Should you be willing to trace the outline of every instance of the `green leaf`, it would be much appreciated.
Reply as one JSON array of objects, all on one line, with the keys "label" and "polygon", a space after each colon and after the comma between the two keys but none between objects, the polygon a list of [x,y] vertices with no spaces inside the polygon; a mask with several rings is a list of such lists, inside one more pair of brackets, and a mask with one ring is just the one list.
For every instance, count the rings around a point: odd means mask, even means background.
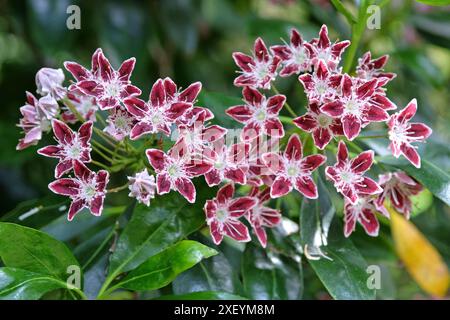
[{"label": "green leaf", "polygon": [[12,268],[0,268],[0,299],[5,300],[36,300],[46,293],[53,290],[67,287],[66,283],[62,281],[49,276],[20,269]]},{"label": "green leaf", "polygon": [[51,276],[58,279],[65,281],[68,275],[66,270],[70,266],[79,265],[79,263],[65,244],[40,231],[10,223],[0,223],[0,256],[5,266],[10,267],[19,268]]},{"label": "green leaf", "polygon": [[321,247],[327,244],[327,237],[331,222],[335,214],[335,209],[332,204],[329,194],[320,177],[317,182],[319,198],[316,200],[304,199],[302,203],[300,214],[300,228],[301,242],[303,246],[307,246],[311,253],[320,253],[320,247]]},{"label": "green leaf", "polygon": [[204,291],[202,292],[196,292],[180,295],[168,295],[159,297],[154,300],[247,300],[246,298],[236,295],[231,294],[226,292],[210,291]]},{"label": "green leaf", "polygon": [[437,197],[443,201],[448,205],[450,205],[450,175],[439,168],[432,163],[424,159],[421,162],[421,167],[419,170],[413,166],[405,159],[401,158],[397,159],[392,156],[387,156],[379,159],[380,162],[401,169],[417,180],[428,189]]},{"label": "green leaf", "polygon": [[427,5],[436,6],[445,6],[450,4],[450,0],[416,0],[416,1]]},{"label": "green leaf", "polygon": [[242,266],[242,274],[245,293],[249,298],[259,300],[296,300],[301,298],[301,292],[303,284],[301,277],[300,262],[295,263],[295,267],[288,264],[287,260],[279,256],[272,255],[270,259],[263,249],[252,245],[248,245],[245,251]]},{"label": "green leaf", "polygon": [[366,273],[367,263],[350,240],[344,237],[343,232],[342,224],[335,219],[330,229],[328,240],[328,244],[323,250],[325,254],[329,259],[323,258],[316,260],[308,260],[308,261],[330,294],[334,299],[345,300],[366,300],[375,298],[375,290],[370,290],[367,286],[367,279],[369,275]]},{"label": "green leaf", "polygon": [[204,223],[204,215],[202,209],[197,206],[188,204],[182,197],[175,193],[169,194],[155,199],[150,207],[143,205],[137,205],[134,211],[131,219],[123,231],[118,241],[116,249],[111,258],[109,273],[109,277],[115,277],[121,272],[132,270],[152,256],[162,251],[200,228]]},{"label": "green leaf", "polygon": [[217,254],[217,251],[195,241],[186,240],[180,242],[156,255],[152,256],[145,262],[132,271],[113,288],[123,288],[137,291],[150,290],[155,290],[163,287],[167,285],[175,279],[177,275],[190,268],[202,260]]},{"label": "green leaf", "polygon": [[237,273],[223,253],[219,253],[219,254],[209,259],[202,261],[194,267],[186,271],[176,278],[172,284],[173,293],[177,295],[182,295],[195,292],[212,291],[218,291],[236,294],[241,294],[240,290],[242,286],[239,280]]}]

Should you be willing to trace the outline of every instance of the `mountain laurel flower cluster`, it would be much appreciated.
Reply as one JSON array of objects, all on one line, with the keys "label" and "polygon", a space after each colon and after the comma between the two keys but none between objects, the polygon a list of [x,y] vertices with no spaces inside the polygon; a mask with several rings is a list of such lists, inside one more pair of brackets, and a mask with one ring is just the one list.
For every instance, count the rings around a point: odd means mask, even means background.
[{"label": "mountain laurel flower cluster", "polygon": [[[218,245],[226,237],[242,242],[257,240],[263,247],[270,246],[270,228],[282,228],[289,202],[285,199],[300,201],[320,201],[323,188],[334,188],[343,198],[344,236],[349,237],[359,223],[368,235],[375,236],[379,233],[378,214],[389,218],[389,207],[409,218],[413,208],[411,197],[423,191],[421,184],[406,173],[383,165],[373,150],[364,149],[368,144],[359,139],[384,139],[386,150],[390,150],[395,158],[402,156],[414,166],[420,169],[421,161],[417,143],[424,142],[431,134],[431,129],[423,123],[411,122],[417,111],[417,102],[415,98],[396,114],[397,105],[387,97],[387,84],[395,78],[395,74],[384,71],[389,56],[373,58],[369,51],[361,57],[354,73],[344,72],[340,64],[344,52],[350,41],[331,41],[325,24],[315,39],[305,40],[298,30],[292,29],[289,41],[268,47],[261,38],[256,39],[251,53],[234,52],[232,56],[239,69],[234,85],[242,90],[242,103],[228,106],[220,112],[236,121],[237,128],[224,128],[208,106],[198,105],[199,101],[215,101],[202,98],[202,84],[196,81],[182,89],[170,78],[160,78],[147,87],[148,97],[130,80],[137,60],[128,58],[115,70],[100,48],[92,56],[90,69],[75,62],[65,62],[64,67],[72,77],[70,84],[64,87],[65,75],[61,69],[42,68],[36,75],[37,96],[27,91],[25,105],[20,108],[21,118],[18,125],[24,133],[17,146],[18,151],[38,144],[45,134],[52,132],[57,144],[40,147],[39,155],[59,159],[55,166],[55,181],[49,184],[50,191],[70,198],[69,221],[84,208],[96,216],[101,216],[106,195],[128,190],[129,196],[142,205],[151,207],[155,198],[171,192],[178,193],[192,206],[207,194],[204,188],[214,188],[215,197],[200,203],[213,242]],[[289,106],[289,96],[279,93],[275,86],[278,77],[293,77],[297,87],[305,93],[306,106]],[[372,138],[365,128],[372,127],[379,131],[383,126],[388,129]],[[107,189],[110,180],[122,182],[120,186]],[[376,180],[372,171],[373,167],[381,173]]]}]

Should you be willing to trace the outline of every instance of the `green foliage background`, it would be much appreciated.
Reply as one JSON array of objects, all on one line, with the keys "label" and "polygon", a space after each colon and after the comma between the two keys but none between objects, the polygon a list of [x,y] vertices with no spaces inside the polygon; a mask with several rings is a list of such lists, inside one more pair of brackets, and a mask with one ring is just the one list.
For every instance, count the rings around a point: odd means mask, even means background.
[{"label": "green foliage background", "polygon": [[[44,231],[67,245],[84,268],[84,290],[87,296],[95,297],[104,279],[110,244],[102,247],[103,240],[129,226],[140,214],[125,208],[130,202],[125,193],[106,198],[108,206],[101,218],[95,219],[82,213],[70,225],[65,219],[65,212],[58,209],[65,203],[63,198],[51,195],[46,186],[53,178],[54,161],[36,155],[36,146],[21,152],[14,151],[21,132],[15,126],[19,118],[19,108],[25,101],[25,90],[35,91],[34,75],[41,66],[60,67],[66,59],[89,65],[91,55],[97,47],[102,47],[114,66],[134,55],[138,61],[131,80],[143,90],[143,96],[147,96],[154,81],[160,77],[170,76],[183,88],[195,81],[201,81],[207,93],[200,97],[200,102],[215,111],[217,122],[232,128],[235,124],[225,117],[223,110],[233,103],[211,92],[220,92],[227,96],[240,98],[240,90],[232,86],[236,68],[231,57],[233,51],[250,52],[255,37],[260,36],[270,45],[280,43],[281,37],[287,40],[290,28],[295,27],[308,39],[315,37],[323,23],[328,25],[332,39],[351,39],[351,31],[344,17],[326,0],[273,1],[265,0],[239,1],[235,0],[105,1],[37,0],[21,1],[4,1],[0,2],[0,147],[0,219],[19,223]],[[391,57],[387,69],[398,74],[397,78],[388,85],[388,96],[401,108],[415,96],[420,106],[416,119],[430,125],[434,131],[429,143],[419,148],[424,160],[430,161],[445,173],[450,173],[450,102],[450,6],[429,6],[413,1],[382,1],[381,30],[365,30],[356,56],[368,50],[377,56],[388,53]],[[296,249],[303,240],[294,235],[287,237],[275,230],[270,236],[272,245],[267,254],[253,244],[244,248],[228,241],[219,247],[219,253],[178,276],[173,283],[158,290],[144,290],[138,294],[116,293],[117,298],[150,298],[168,295],[178,295],[184,298],[232,298],[236,296],[261,299],[276,299],[369,298],[373,292],[361,292],[356,289],[357,295],[346,296],[352,286],[363,278],[364,274],[355,272],[343,288],[326,281],[327,274],[337,274],[344,266],[305,262]],[[381,299],[426,297],[405,271],[394,252],[388,226],[383,224],[380,237],[373,239],[357,231],[348,243],[336,242],[336,257],[348,259],[358,265],[361,261],[381,265],[383,274],[382,289],[375,294]],[[412,220],[440,252],[448,264],[450,260],[449,235],[450,230],[449,207],[435,197],[432,204]],[[165,226],[168,232],[178,232],[179,238],[154,242],[144,249],[148,257],[187,237],[212,246],[201,232],[194,232],[202,226],[201,203],[216,191],[202,188],[198,208],[180,209],[184,213],[197,215],[185,225],[169,221]],[[287,95],[297,114],[303,114],[305,98],[297,79],[281,79],[278,89]],[[72,3],[81,7],[81,30],[68,30],[65,25],[67,17],[66,9]],[[301,207],[296,198],[288,198],[282,205],[283,214],[298,223]],[[155,204],[153,227],[176,210]],[[47,298],[73,298],[54,281],[53,293],[47,293]],[[330,235],[341,233],[339,205]],[[39,213],[23,221],[17,218],[32,208],[42,206]],[[368,145],[382,154],[384,145],[369,140]],[[353,1],[341,1],[356,15],[357,9]],[[29,297],[40,297],[39,285],[29,291],[37,294]],[[134,262],[134,268],[147,259],[143,258]],[[98,247],[105,249],[89,259]],[[123,262],[116,251],[113,259]],[[7,270],[9,275],[25,271]],[[179,207],[176,199],[168,199]],[[21,275],[33,279],[34,274]],[[41,144],[52,140],[48,137]]]}]

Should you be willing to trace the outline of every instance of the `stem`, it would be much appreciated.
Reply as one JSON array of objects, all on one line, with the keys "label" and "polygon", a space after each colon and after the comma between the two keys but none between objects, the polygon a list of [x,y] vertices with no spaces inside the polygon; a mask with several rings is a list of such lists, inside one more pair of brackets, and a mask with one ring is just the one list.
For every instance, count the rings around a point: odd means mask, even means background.
[{"label": "stem", "polygon": [[100,245],[96,250],[91,256],[88,260],[82,267],[83,270],[85,270],[92,262],[105,246],[109,241],[112,237],[116,231],[116,227],[113,227],[106,237]]},{"label": "stem", "polygon": [[361,0],[359,9],[357,22],[351,25],[352,33],[351,44],[348,51],[345,61],[343,69],[343,73],[349,73],[353,65],[354,60],[361,38],[364,32],[367,18],[367,8],[370,2],[369,0]]},{"label": "stem", "polygon": [[[284,104],[284,105],[288,111],[291,115],[292,116],[295,118],[297,118],[298,117],[291,107],[290,106],[287,101]],[[280,94],[280,93],[274,85],[272,83],[272,89],[276,95]]]},{"label": "stem", "polygon": [[107,166],[101,163],[94,160],[92,160],[91,163],[106,170],[107,170],[111,169]]},{"label": "stem", "polygon": [[113,160],[108,156],[101,151],[94,145],[92,145],[93,150],[102,157],[106,160],[110,162],[111,163],[113,163]]},{"label": "stem", "polygon": [[357,138],[357,140],[370,139],[386,138],[388,137],[385,135],[369,135],[367,136],[361,136]]},{"label": "stem", "polygon": [[288,124],[292,124],[292,118],[284,116],[279,115],[279,120],[284,123]]},{"label": "stem", "polygon": [[121,191],[125,189],[129,186],[129,185],[128,181],[127,183],[121,186],[111,189],[107,190],[107,193],[113,193]]}]

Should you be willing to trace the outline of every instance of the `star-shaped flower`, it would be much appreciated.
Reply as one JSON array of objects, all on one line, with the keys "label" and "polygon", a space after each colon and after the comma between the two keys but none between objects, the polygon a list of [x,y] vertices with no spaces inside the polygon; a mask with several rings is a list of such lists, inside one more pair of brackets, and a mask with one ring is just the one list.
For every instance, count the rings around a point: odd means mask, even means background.
[{"label": "star-shaped flower", "polygon": [[72,202],[68,214],[68,220],[72,221],[75,215],[84,208],[88,208],[93,215],[100,216],[103,209],[103,204],[106,193],[106,186],[109,180],[109,174],[106,170],[101,170],[96,173],[90,170],[81,162],[74,159],[73,164],[75,178],[63,178],[55,181],[49,184],[49,189],[57,194],[68,196],[72,199]]},{"label": "star-shaped flower", "polygon": [[412,123],[408,122],[415,116],[417,109],[417,103],[416,99],[412,99],[404,109],[392,115],[387,123],[388,125],[389,131],[388,135],[391,142],[389,147],[396,158],[403,154],[407,160],[411,162],[415,167],[420,168],[421,166],[421,159],[419,154],[417,151],[417,146],[412,145],[413,142],[424,142],[432,133],[432,129],[422,123]]},{"label": "star-shaped flower", "polygon": [[211,235],[214,242],[217,245],[221,243],[225,235],[239,242],[247,242],[251,240],[247,227],[238,219],[244,216],[247,212],[255,206],[257,202],[256,198],[248,196],[233,199],[234,192],[234,188],[233,184],[227,184],[220,189],[214,199],[206,201],[204,208],[206,216],[206,221],[210,229]]},{"label": "star-shaped flower", "polygon": [[76,88],[86,94],[95,97],[101,110],[111,109],[117,107],[127,98],[141,95],[141,90],[135,86],[131,84],[130,78],[135,65],[135,57],[124,61],[118,71],[114,70],[107,58],[104,55],[101,49],[97,49],[92,58],[92,68],[90,71],[77,63],[73,62],[64,62],[65,67],[73,76],[78,81],[69,88],[72,90]]},{"label": "star-shaped flower", "polygon": [[341,56],[344,50],[350,45],[350,41],[346,40],[345,41],[337,42],[332,44],[328,36],[328,30],[326,25],[322,25],[319,34],[319,38],[315,38],[310,42],[304,45],[309,48],[311,55],[310,57],[313,65],[317,65],[321,61],[325,62],[328,67],[333,70],[337,68],[341,59]]},{"label": "star-shaped flower", "polygon": [[209,171],[212,167],[212,164],[201,158],[193,158],[183,140],[181,140],[169,150],[167,154],[160,150],[156,149],[147,149],[146,154],[150,164],[155,170],[157,174],[156,180],[157,192],[161,195],[167,193],[171,190],[177,191],[187,199],[191,203],[195,203],[196,193],[195,187],[191,180],[194,177],[202,175]]},{"label": "star-shaped flower", "polygon": [[284,129],[282,124],[278,117],[279,113],[287,98],[283,95],[276,95],[269,98],[268,99],[257,90],[249,87],[245,87],[242,92],[244,99],[245,105],[240,105],[231,107],[226,110],[226,113],[235,120],[245,125],[241,134],[241,138],[245,141],[251,140],[257,137],[263,133],[269,136],[278,137],[284,137]]},{"label": "star-shaped flower", "polygon": [[58,158],[59,162],[55,170],[55,178],[59,178],[70,171],[73,167],[74,160],[77,160],[81,162],[86,163],[91,161],[91,155],[90,157],[91,148],[90,141],[92,134],[93,123],[90,121],[84,123],[77,132],[72,131],[65,123],[55,119],[52,119],[52,126],[55,138],[58,144],[47,146],[38,150],[37,153],[47,157]]},{"label": "star-shaped flower", "polygon": [[311,68],[311,62],[310,58],[312,54],[311,50],[310,52],[311,47],[305,46],[302,38],[300,34],[296,29],[292,29],[290,37],[290,44],[271,46],[271,51],[282,60],[283,67],[280,72],[280,76],[285,77],[289,76],[293,74],[298,74],[304,72],[309,72]]},{"label": "star-shaped flower", "polygon": [[110,112],[110,114],[106,120],[108,124],[104,129],[104,132],[108,133],[111,136],[118,141],[122,141],[126,137],[130,135],[131,131],[135,125],[136,121],[135,117],[124,108],[122,107],[117,107]]},{"label": "star-shaped flower", "polygon": [[387,216],[389,216],[389,213],[384,206],[385,199],[389,199],[390,204],[394,207],[396,211],[404,215],[408,219],[409,219],[412,208],[411,196],[419,194],[423,189],[422,185],[402,171],[398,171],[396,172],[390,172],[379,176],[379,180],[378,182],[383,189],[383,192],[379,194],[379,195],[375,202],[377,209]]},{"label": "star-shaped flower", "polygon": [[[98,109],[97,103],[95,98],[84,94],[76,90],[68,93],[67,97],[84,120],[89,121],[96,122],[96,113]],[[70,111],[69,107],[65,107],[63,112],[61,116],[64,122],[75,124],[78,120],[77,116]]]},{"label": "star-shaped flower", "polygon": [[373,162],[374,152],[371,150],[365,151],[361,153],[353,159],[349,159],[348,151],[344,142],[340,141],[338,146],[337,161],[335,165],[326,167],[326,175],[329,180],[333,181],[336,189],[349,201],[354,205],[358,200],[359,194],[370,195],[381,193],[382,189],[376,182],[369,178],[364,176],[364,173],[369,170]]},{"label": "star-shaped flower", "polygon": [[321,151],[325,148],[334,136],[343,135],[342,124],[340,120],[341,119],[333,118],[321,112],[318,105],[317,101],[313,101],[308,105],[308,110],[306,114],[297,118],[293,120],[294,124],[303,130],[307,132],[311,132],[315,144]]},{"label": "star-shaped flower", "polygon": [[324,61],[319,61],[315,70],[312,74],[307,73],[299,76],[299,80],[303,86],[309,102],[314,100],[321,104],[331,101],[333,101],[335,96],[337,92],[336,91],[340,84],[342,78],[342,74],[336,74],[331,72]]},{"label": "star-shaped flower", "polygon": [[258,187],[253,187],[249,195],[256,198],[257,202],[255,206],[250,210],[248,212],[246,216],[247,219],[251,225],[261,245],[265,248],[267,244],[267,234],[265,228],[273,228],[277,226],[281,221],[281,214],[278,210],[268,207],[263,204],[267,203],[270,199],[270,188],[267,188],[261,191],[260,191]]},{"label": "star-shaped flower", "polygon": [[312,172],[326,161],[326,157],[319,154],[303,157],[302,144],[298,135],[294,134],[290,138],[283,154],[271,152],[267,153],[262,156],[263,161],[268,168],[276,177],[270,189],[270,197],[277,198],[286,195],[294,188],[308,198],[313,199],[318,198],[317,187],[312,178]]},{"label": "star-shaped flower", "polygon": [[67,89],[61,85],[63,84],[65,78],[62,69],[42,68],[37,72],[35,79],[37,88],[37,92],[42,96],[50,95],[52,97],[56,100],[59,100],[65,97]]},{"label": "star-shaped flower", "polygon": [[214,186],[219,184],[225,179],[242,185],[246,184],[246,158],[249,151],[250,145],[245,143],[234,144],[228,147],[225,143],[220,143],[219,146],[210,151],[210,155],[206,155],[212,163],[213,167],[205,175],[205,179],[209,187],[210,186]]},{"label": "star-shaped flower", "polygon": [[128,112],[135,116],[137,122],[131,131],[130,137],[133,141],[145,134],[152,134],[161,132],[168,136],[171,131],[170,127],[177,119],[183,115],[185,111],[192,107],[192,103],[184,102],[173,102],[171,98],[167,95],[163,80],[159,79],[153,86],[151,90],[148,103],[136,97],[126,99],[124,102]]},{"label": "star-shaped flower", "polygon": [[346,74],[342,77],[341,90],[340,95],[333,101],[325,104],[320,108],[322,112],[332,117],[340,118],[343,126],[344,135],[350,140],[354,139],[359,135],[361,128],[371,122],[377,122],[386,121],[389,117],[388,113],[382,108],[374,104],[370,100],[374,93],[377,86],[377,79],[370,80],[361,84]]},{"label": "star-shaped flower", "polygon": [[278,56],[272,56],[269,52],[264,42],[261,38],[257,38],[254,45],[253,57],[240,52],[233,53],[233,58],[235,62],[242,70],[242,74],[234,80],[234,85],[240,87],[245,87],[249,86],[255,88],[270,89],[270,83],[276,78],[277,72],[276,72],[281,60]]},{"label": "star-shaped flower", "polygon": [[370,51],[367,51],[358,61],[358,65],[356,69],[358,76],[359,77],[366,80],[370,80],[374,78],[385,78],[389,81],[396,77],[396,73],[390,73],[384,72],[384,67],[387,63],[389,59],[389,55],[384,55],[376,59],[372,59]]},{"label": "star-shaped flower", "polygon": [[376,216],[377,210],[374,203],[374,196],[363,195],[358,198],[355,204],[346,199],[344,207],[344,233],[345,237],[349,237],[351,233],[355,230],[356,222],[360,223],[368,235],[373,236],[373,237],[378,236],[379,228],[379,223]]}]

